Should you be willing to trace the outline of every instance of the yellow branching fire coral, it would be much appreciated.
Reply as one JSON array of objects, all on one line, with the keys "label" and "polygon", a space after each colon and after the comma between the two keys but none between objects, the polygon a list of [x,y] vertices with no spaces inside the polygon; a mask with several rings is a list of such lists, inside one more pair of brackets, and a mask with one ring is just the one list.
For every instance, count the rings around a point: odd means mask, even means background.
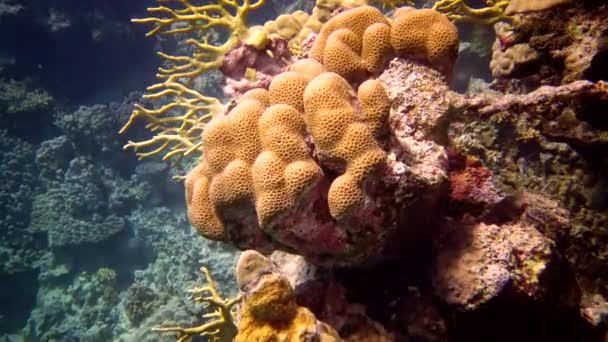
[{"label": "yellow branching fire coral", "polygon": [[209,341],[220,342],[232,342],[237,333],[237,328],[232,310],[241,300],[241,297],[230,299],[223,299],[219,294],[211,277],[207,268],[203,267],[201,269],[205,277],[208,286],[206,286],[189,290],[190,298],[197,303],[205,304],[214,309],[213,311],[203,316],[206,319],[213,319],[198,326],[190,327],[167,327],[153,328],[153,331],[164,332],[174,332],[178,334],[176,342],[182,342],[187,341],[196,336],[206,336]]},{"label": "yellow branching fire coral", "polygon": [[485,0],[487,7],[479,8],[478,9],[469,7],[463,0],[439,0],[433,5],[432,9],[442,13],[447,16],[450,20],[455,21],[478,23],[489,25],[492,25],[497,22],[502,21],[511,22],[514,18],[507,14],[506,15],[505,11],[510,2],[509,0]]},{"label": "yellow branching fire coral", "polygon": [[[130,118],[120,132],[125,132],[137,119],[142,118],[148,122],[147,127],[150,131],[157,133],[153,138],[140,142],[129,142],[124,148],[133,148],[141,159],[145,157],[165,152],[164,159],[180,154],[188,154],[200,148],[200,135],[206,122],[215,114],[221,110],[221,104],[218,99],[204,95],[192,88],[192,81],[207,71],[216,69],[221,65],[224,55],[240,41],[247,39],[248,30],[246,23],[246,16],[250,11],[260,7],[265,1],[236,0],[232,1],[222,0],[215,3],[194,6],[189,0],[157,0],[162,6],[148,8],[148,12],[155,16],[142,19],[132,19],[134,23],[152,24],[156,26],[148,32],[146,36],[179,34],[195,32],[202,32],[201,41],[191,38],[184,41],[197,49],[191,56],[175,56],[159,52],[158,54],[170,64],[169,68],[160,68],[157,77],[161,82],[148,87],[144,99],[170,102],[157,108],[148,108],[137,104]],[[209,33],[213,30],[219,30],[227,34],[223,42],[215,43],[209,41]],[[176,10],[162,4],[176,4]]]},{"label": "yellow branching fire coral", "polygon": [[572,2],[575,2],[572,0],[510,0],[509,4],[505,11],[506,14],[514,14],[528,12],[545,10],[556,6]]},{"label": "yellow branching fire coral", "polygon": [[[133,148],[140,159],[154,155],[162,154],[164,160],[177,155],[187,155],[194,152],[201,152],[201,134],[208,120],[223,110],[223,105],[217,98],[203,94],[193,87],[193,82],[207,71],[218,69],[222,64],[225,54],[240,43],[261,49],[275,36],[289,41],[288,45],[292,52],[299,52],[301,43],[309,34],[318,32],[330,18],[334,9],[359,7],[374,3],[381,4],[383,8],[394,8],[399,5],[412,3],[407,0],[318,0],[311,15],[301,11],[283,15],[261,27],[247,27],[246,20],[248,14],[263,5],[264,0],[238,0],[234,1],[220,0],[197,6],[190,0],[157,0],[160,6],[147,8],[152,17],[131,20],[136,23],[155,25],[146,36],[185,34],[193,33],[200,34],[201,39],[187,38],[184,43],[191,45],[195,50],[191,55],[179,56],[158,52],[159,56],[167,62],[169,67],[160,67],[157,76],[159,83],[149,86],[143,98],[159,105],[146,106],[137,103],[131,115],[119,133],[123,133],[138,120],[146,121],[146,128],[155,134],[151,139],[137,142],[131,141],[124,148]],[[343,65],[340,59],[352,49],[350,57],[357,58],[356,68],[362,68],[374,72],[379,71],[388,45],[388,30],[384,16],[376,10],[377,20],[365,36],[358,32],[355,45],[362,44],[363,52],[357,52],[357,46],[352,47],[341,32],[331,39],[337,43],[340,54],[333,54],[331,48],[327,55],[333,56],[334,64]],[[218,42],[210,38],[214,32],[223,37]],[[327,56],[329,65],[332,58]]]}]

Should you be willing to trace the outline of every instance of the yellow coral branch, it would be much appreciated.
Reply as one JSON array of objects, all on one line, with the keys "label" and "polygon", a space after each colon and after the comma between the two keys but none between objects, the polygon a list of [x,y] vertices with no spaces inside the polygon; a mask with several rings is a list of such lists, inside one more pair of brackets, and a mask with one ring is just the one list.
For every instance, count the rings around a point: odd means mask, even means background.
[{"label": "yellow coral branch", "polygon": [[513,17],[504,14],[510,0],[486,0],[487,7],[476,9],[470,7],[462,0],[439,0],[433,5],[432,9],[442,13],[447,16],[450,20],[485,24],[488,25],[492,25],[500,21],[513,22]]},{"label": "yellow coral branch", "polygon": [[[215,319],[197,326],[187,328],[178,326],[174,327],[161,327],[153,328],[152,331],[163,332],[174,332],[178,333],[177,342],[184,342],[195,336],[209,336],[209,341],[228,342],[232,342],[238,331],[232,309],[237,304],[241,301],[241,297],[230,299],[222,299],[218,292],[207,268],[203,267],[199,270],[203,272],[208,286],[195,288],[188,291],[190,294],[189,298],[197,303],[206,303],[210,306],[215,310],[202,316],[204,319],[213,318]],[[202,295],[208,294],[207,297]]]},{"label": "yellow coral branch", "polygon": [[[247,33],[246,18],[249,11],[260,7],[265,0],[218,0],[213,3],[201,5],[193,5],[190,0],[157,0],[159,6],[146,9],[153,17],[131,20],[135,23],[154,24],[153,28],[145,36],[182,34],[201,31],[201,40],[185,39],[186,43],[197,49],[191,56],[179,56],[158,52],[159,56],[168,62],[168,66],[159,68],[156,76],[161,81],[147,88],[148,93],[142,98],[167,103],[157,108],[147,108],[141,105],[136,105],[128,121],[120,131],[122,134],[140,118],[150,123],[146,127],[158,135],[143,142],[130,142],[124,147],[134,149],[140,159],[165,152],[163,160],[179,154],[186,155],[200,150],[200,135],[205,125],[213,115],[221,111],[222,106],[217,98],[206,96],[191,87],[195,79],[207,72],[221,67],[225,53],[235,46]],[[227,32],[227,37],[221,41],[209,42],[209,34],[216,29]]]},{"label": "yellow coral branch", "polygon": [[411,0],[369,0],[369,4],[376,3],[381,4],[383,9],[394,9],[398,7],[407,5],[408,6],[413,6],[415,1]]}]

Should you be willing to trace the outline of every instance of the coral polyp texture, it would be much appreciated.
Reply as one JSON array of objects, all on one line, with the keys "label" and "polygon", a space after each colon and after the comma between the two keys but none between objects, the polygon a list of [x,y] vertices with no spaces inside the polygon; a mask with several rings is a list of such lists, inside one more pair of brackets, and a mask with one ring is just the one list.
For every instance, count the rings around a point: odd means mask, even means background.
[{"label": "coral polyp texture", "polygon": [[[191,172],[186,179],[187,199],[191,221],[203,235],[211,238],[236,240],[240,247],[253,247],[268,236],[285,248],[305,253],[339,255],[355,254],[356,245],[348,242],[345,223],[370,208],[364,202],[364,184],[368,175],[382,165],[386,155],[374,141],[372,128],[367,126],[365,113],[355,107],[387,110],[388,100],[383,88],[379,88],[381,96],[361,105],[352,94],[352,88],[343,78],[333,73],[322,73],[309,81],[307,77],[297,71],[288,71],[275,79],[268,90],[253,90],[247,93],[229,113],[212,121],[203,134],[203,156],[200,165]],[[313,150],[309,144],[311,137],[316,145],[316,157],[332,167],[334,171],[345,173],[333,180],[325,175],[320,164],[313,157]],[[301,61],[295,68],[323,70],[313,61]],[[374,113],[377,117],[369,115],[371,121],[380,121],[385,115]],[[285,85],[286,89],[274,87],[275,83]],[[306,108],[304,115],[295,108]],[[385,100],[383,104],[372,103]]]},{"label": "coral polyp texture", "polygon": [[377,9],[370,6],[365,6],[349,10],[335,16],[324,25],[316,38],[313,46],[309,52],[310,56],[324,65],[330,71],[335,72],[344,77],[350,79],[366,71],[375,72],[383,68],[390,46],[390,28],[387,18]]},{"label": "coral polyp texture", "polygon": [[449,75],[457,53],[458,39],[456,27],[442,14],[432,9],[417,9],[410,7],[401,7],[395,11],[392,24],[376,7],[364,6],[337,14],[323,26],[309,53],[310,57],[324,64],[327,69],[337,73],[350,81],[356,80],[382,71],[392,56],[396,54],[400,56],[419,59]]},{"label": "coral polyp texture", "polygon": [[395,12],[395,17],[391,25],[390,40],[393,47],[399,55],[405,56],[411,58],[419,58],[441,70],[447,75],[451,75],[451,68],[456,58],[458,45],[458,36],[456,27],[441,13],[431,9],[414,9],[403,8]]},{"label": "coral polyp texture", "polygon": [[[455,27],[439,13],[431,10],[399,9],[400,19],[409,13],[415,16],[400,21],[392,30],[388,20],[377,8],[362,6],[336,15],[323,26],[309,53],[312,58],[298,60],[274,77],[266,89],[253,89],[236,98],[232,105],[212,120],[203,131],[200,147],[202,154],[199,165],[186,177],[186,197],[190,220],[202,235],[211,239],[232,241],[238,248],[266,250],[281,249],[302,254],[319,262],[350,264],[381,253],[388,237],[401,233],[397,228],[416,222],[417,215],[408,212],[437,201],[445,179],[445,157],[440,146],[431,141],[433,122],[442,116],[447,107],[434,108],[432,103],[420,103],[417,110],[429,109],[433,114],[410,123],[409,129],[425,132],[418,139],[410,140],[405,135],[392,139],[404,128],[397,118],[390,121],[392,104],[396,118],[407,104],[396,100],[399,95],[387,93],[386,82],[391,83],[391,87],[406,86],[396,75],[403,64],[385,61],[394,54],[391,35],[401,35],[403,30],[419,30],[414,41],[400,44],[398,53],[413,56],[447,74],[454,60],[457,38]],[[443,76],[426,68],[420,74],[423,79],[445,90]],[[386,78],[382,81],[370,78],[374,74]],[[425,191],[425,196],[415,196],[413,191]]]}]

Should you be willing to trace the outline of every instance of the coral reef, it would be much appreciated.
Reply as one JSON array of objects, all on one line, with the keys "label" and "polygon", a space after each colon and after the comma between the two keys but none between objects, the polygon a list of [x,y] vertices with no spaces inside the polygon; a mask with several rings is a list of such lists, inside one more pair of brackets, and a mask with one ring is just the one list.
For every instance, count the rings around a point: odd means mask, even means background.
[{"label": "coral reef", "polygon": [[[83,106],[73,111],[63,106],[48,117],[54,116],[57,126],[33,131],[27,142],[13,136],[21,132],[10,127],[0,131],[2,152],[4,186],[0,192],[0,204],[6,214],[2,226],[4,239],[0,248],[2,267],[0,273],[5,292],[0,298],[2,339],[23,338],[31,340],[74,340],[159,341],[158,335],[149,330],[154,326],[189,322],[196,307],[182,308],[183,289],[195,283],[197,277],[190,272],[202,262],[217,270],[217,282],[227,289],[235,288],[231,267],[234,262],[234,251],[227,247],[210,244],[200,239],[190,229],[179,199],[182,195],[178,184],[171,180],[169,167],[161,162],[151,160],[138,165],[121,151],[122,140],[116,140],[116,131],[132,103],[129,97],[122,102],[105,105]],[[182,246],[184,253],[177,257],[173,253],[175,246]],[[50,125],[51,120],[44,121],[41,116],[41,126]],[[99,298],[105,294],[111,295],[107,300]],[[17,291],[24,295],[10,297]]]},{"label": "coral reef", "polygon": [[[110,189],[105,186],[100,172],[92,163],[81,157],[70,161],[60,185],[37,195],[34,200],[32,211],[32,216],[30,228],[38,232],[47,232],[50,246],[55,247],[71,245],[78,245],[84,242],[89,242],[93,243],[103,241],[125,229],[124,219],[116,215],[107,205],[106,192]],[[112,178],[113,174],[107,174],[108,179]]]},{"label": "coral reef", "polygon": [[[38,292],[38,307],[33,310],[25,330],[25,336],[34,337],[46,340],[51,339],[66,339],[75,338],[96,340],[111,338],[112,334],[111,327],[108,322],[114,308],[119,300],[116,285],[116,271],[106,268],[100,268],[94,273],[82,272],[69,287],[51,286],[45,291]],[[81,327],[79,332],[73,327]]]},{"label": "coral reef", "polygon": [[[606,61],[605,53],[606,47],[605,38],[608,27],[605,20],[607,10],[605,6],[591,4],[589,8],[577,2],[571,2],[557,8],[539,12],[527,13],[519,16],[519,20],[510,25],[499,24],[495,25],[497,37],[492,63],[498,66],[504,63],[503,59],[510,49],[518,46],[523,50],[524,45],[528,56],[536,55],[537,63],[522,73],[511,73],[510,69],[500,68],[505,71],[495,74],[508,80],[498,80],[497,89],[525,92],[544,84],[559,85],[585,78],[589,79],[588,75],[595,74],[593,80],[605,79],[605,71],[597,67]],[[526,4],[531,2],[521,2]]]},{"label": "coral reef", "polygon": [[[606,133],[601,123],[593,119],[594,110],[587,106],[607,98],[603,82],[576,81],[559,87],[544,86],[533,92],[523,95],[503,95],[495,93],[486,93],[463,100],[453,102],[456,116],[460,118],[451,123],[450,134],[459,150],[476,155],[495,175],[496,180],[503,190],[510,191],[523,188],[541,192],[567,209],[571,218],[571,229],[564,239],[568,247],[563,253],[574,269],[583,294],[580,306],[585,307],[587,299],[599,293],[605,293],[605,288],[598,283],[598,277],[604,264],[601,244],[593,243],[603,239],[604,233],[600,228],[606,221],[606,215],[597,196],[605,192],[605,182],[598,176],[606,166],[594,158],[601,156],[589,151],[597,151],[605,145]],[[481,121],[465,119],[464,112],[483,117]]]},{"label": "coral reef", "polygon": [[0,159],[0,174],[3,180],[0,189],[0,210],[3,214],[0,221],[1,233],[3,237],[0,247],[0,274],[11,274],[30,269],[44,253],[41,247],[45,245],[44,237],[39,236],[35,231],[28,229],[30,211],[34,200],[33,195],[36,184],[36,176],[33,146],[17,138],[10,136],[6,130],[0,130],[0,150],[2,151]]},{"label": "coral reef", "polygon": [[[148,32],[149,37],[157,34],[168,35],[188,33],[198,29],[204,30],[203,39],[199,41],[190,37],[184,41],[199,50],[191,56],[175,56],[162,53],[158,54],[170,62],[170,67],[160,68],[157,77],[163,81],[149,87],[144,99],[157,101],[168,98],[170,103],[152,108],[137,104],[129,119],[120,132],[124,132],[142,117],[148,122],[147,128],[154,132],[160,132],[151,138],[140,142],[131,141],[124,147],[134,149],[141,159],[164,152],[164,159],[179,155],[187,155],[196,151],[202,151],[201,132],[211,118],[221,113],[223,109],[218,99],[203,94],[192,87],[193,80],[207,72],[221,67],[227,78],[228,94],[239,95],[253,87],[267,85],[269,81],[285,63],[283,56],[289,56],[283,44],[269,38],[270,34],[259,27],[247,28],[245,20],[248,12],[261,6],[263,1],[236,3],[218,3],[195,7],[186,0],[178,0],[184,9],[175,10],[164,6],[149,8],[148,12],[164,14],[167,18],[152,17],[132,20],[137,23],[154,23],[155,27]],[[318,15],[327,21],[330,9],[355,7],[342,16],[338,15],[321,27],[326,31],[320,32],[310,53],[312,57],[325,64],[330,71],[336,71],[345,77],[363,70],[379,72],[390,55],[385,56],[390,49],[387,19],[376,8],[348,2],[329,2],[324,10],[327,15]],[[402,53],[416,54],[424,60],[429,60],[438,68],[447,74],[451,73],[457,42],[455,28],[440,13],[423,11],[419,13],[436,13],[430,17],[434,24],[433,34],[421,34],[413,46],[398,46]],[[357,23],[354,27],[345,26],[349,17],[358,18],[361,11],[368,13],[376,24],[364,35],[366,22]],[[227,32],[223,40],[214,44],[209,37],[215,26],[223,26]],[[326,59],[324,51],[326,42],[336,27],[340,30],[331,40]],[[413,19],[415,27],[420,20],[427,22],[430,18],[423,14],[420,19]],[[389,1],[382,4],[393,8],[397,2]],[[181,28],[170,28],[173,23],[181,23]],[[344,54],[348,55],[349,63],[343,64]],[[339,70],[353,61],[355,66]],[[436,42],[428,36],[442,37]],[[359,53],[359,44],[367,46]],[[261,66],[267,71],[257,72]],[[401,21],[407,26],[408,19]],[[314,8],[323,8],[321,3]],[[349,34],[343,31],[354,29]],[[341,37],[345,34],[351,38]],[[275,61],[270,64],[264,62]]]},{"label": "coral reef", "polygon": [[12,79],[10,80],[4,80],[0,81],[0,101],[8,114],[13,115],[34,112],[38,112],[46,110],[51,106],[53,99],[45,90],[39,89],[28,89],[31,88],[27,81],[17,81]]},{"label": "coral reef", "polygon": [[[526,296],[532,297],[551,296],[548,291],[551,287],[547,273],[558,272],[561,255],[556,247],[570,230],[568,213],[554,202],[534,194],[523,193],[504,198],[495,198],[491,203],[484,203],[488,208],[480,222],[471,223],[451,224],[440,232],[437,237],[439,252],[436,257],[436,269],[433,283],[438,296],[447,303],[471,310],[476,309],[509,287]],[[469,184],[476,187],[481,194],[471,194],[471,199],[482,197],[494,197],[492,186],[480,186],[473,182]],[[516,207],[507,208],[510,212],[506,213],[504,207],[514,204]],[[487,191],[491,192],[490,196],[482,195]]]},{"label": "coral reef", "polygon": [[[55,116],[54,124],[61,129],[68,139],[74,143],[75,148],[83,153],[97,155],[104,155],[111,154],[118,150],[121,143],[114,135],[108,134],[121,124],[121,117],[117,115],[111,115],[117,113],[104,105],[96,105],[92,106],[82,106],[72,113],[60,113]],[[108,157],[103,159],[109,159],[109,155]]]},{"label": "coral reef", "polygon": [[160,304],[159,295],[149,288],[137,283],[135,283],[126,291],[124,305],[125,313],[129,321],[132,325],[137,326],[143,321],[154,313],[156,307]]},{"label": "coral reef", "polygon": [[[2,279],[11,294],[28,279],[35,279],[36,303],[10,301],[12,307],[35,307],[22,336],[27,339],[144,341],[202,339],[231,341],[276,340],[362,341],[567,340],[597,341],[604,337],[608,304],[606,257],[606,122],[601,112],[608,98],[603,72],[605,7],[591,3],[536,1],[532,12],[512,15],[507,1],[438,0],[430,9],[398,8],[388,13],[399,1],[361,1],[355,0],[317,1],[310,15],[293,7],[254,15],[252,10],[284,5],[245,1],[198,2],[185,0],[162,0],[149,10],[154,17],[134,21],[155,24],[149,34],[171,38],[157,40],[164,52],[158,79],[127,119],[133,96],[118,105],[56,110],[54,129],[25,144],[10,127],[3,136],[8,195],[0,198],[19,218],[8,236],[6,254],[17,255]],[[462,73],[459,82],[471,85],[468,96],[449,91],[457,51],[477,50],[475,38],[462,45],[452,21],[463,27],[472,23],[497,24],[492,66],[496,80],[491,87]],[[112,135],[123,118],[134,142],[127,143],[139,157],[153,157],[138,165],[117,149],[124,142]],[[182,207],[180,187],[170,180],[172,174],[185,181],[186,208]],[[233,278],[234,248],[245,249],[236,266],[236,285]],[[215,284],[205,268],[202,275],[191,272],[202,263],[214,271]],[[207,286],[194,289],[186,301],[182,290],[205,281]],[[59,31],[66,24],[59,13],[50,24]],[[23,208],[10,207],[13,193],[26,204]],[[176,157],[170,167],[154,157]],[[15,232],[25,235],[23,245],[15,244]],[[469,68],[490,62],[478,56]],[[189,154],[201,157],[186,167]],[[273,17],[266,25],[246,25]],[[144,134],[145,124],[156,136]]]},{"label": "coral reef", "polygon": [[[364,6],[337,15],[324,25],[309,53],[316,61],[304,59],[290,65],[289,70],[276,76],[267,90],[257,89],[244,94],[233,106],[210,122],[202,135],[200,147],[203,153],[200,164],[186,177],[186,196],[191,222],[207,238],[232,241],[240,248],[257,248],[264,250],[280,248],[330,262],[351,262],[380,252],[385,238],[394,233],[394,227],[407,225],[400,211],[435,201],[445,177],[442,149],[431,141],[433,128],[439,127],[444,109],[431,101],[419,103],[415,111],[435,113],[430,119],[418,117],[406,128],[396,119],[389,119],[389,102],[394,104],[393,116],[405,116],[403,108],[411,105],[405,101],[397,102],[398,92],[387,95],[381,83],[371,80],[360,83],[361,72],[382,71],[385,61],[379,59],[390,47],[388,22],[379,10]],[[457,39],[454,26],[436,11],[402,10],[390,33],[395,37],[403,36],[401,31],[430,22],[435,26],[426,33],[422,29],[414,41],[404,42],[394,39],[399,54],[416,56],[444,72],[451,70]],[[342,54],[357,51],[361,48],[343,46],[341,33],[355,37],[355,45],[370,44],[351,66],[370,63],[367,67],[344,70],[330,61],[343,61]],[[380,77],[394,89],[407,87],[407,81],[399,82],[397,72],[404,64],[392,63]],[[446,89],[441,77],[422,68],[420,83],[427,81]],[[429,194],[419,200],[401,201],[407,194],[422,190]],[[396,205],[403,207],[387,215],[379,215],[378,208]],[[403,129],[416,130],[423,135],[411,142]],[[349,78],[358,78],[356,99],[351,94],[356,92],[348,82]],[[384,32],[383,47],[372,45],[381,41],[375,38],[378,32]],[[364,31],[371,23],[380,25],[380,31]],[[388,193],[399,187],[397,199]],[[399,135],[399,139],[391,140],[387,134]],[[425,165],[418,170],[415,164]],[[404,167],[405,157],[409,168]]]}]

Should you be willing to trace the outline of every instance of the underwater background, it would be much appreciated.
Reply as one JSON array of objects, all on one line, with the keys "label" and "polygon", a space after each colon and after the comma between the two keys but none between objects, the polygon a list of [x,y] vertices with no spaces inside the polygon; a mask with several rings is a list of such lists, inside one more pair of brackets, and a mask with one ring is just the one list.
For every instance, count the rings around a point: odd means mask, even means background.
[{"label": "underwater background", "polygon": [[[192,297],[191,289],[211,284],[219,291],[214,298],[236,298],[227,310],[238,331],[219,332],[220,341],[272,341],[289,335],[290,341],[530,341],[554,339],[568,341],[608,341],[608,83],[608,5],[605,1],[529,0],[354,1],[140,0],[118,1],[0,0],[0,341],[176,341],[181,330],[155,331],[151,328],[200,326],[214,307]],[[214,158],[246,159],[251,129],[232,122],[251,101],[265,102],[248,90],[270,89],[268,106],[287,103],[308,116],[292,125],[285,117],[261,125],[258,149],[285,154],[283,171],[294,161],[315,169],[319,178],[304,185],[266,189],[281,212],[266,214],[256,182],[256,199],[247,204],[225,205],[243,189],[239,176],[214,171]],[[336,80],[355,110],[385,114],[351,119],[368,133],[345,151],[350,159],[323,145],[322,130],[335,129],[332,119],[315,126],[311,108],[329,108],[336,96],[322,97],[327,88],[313,81],[329,70],[341,75]],[[417,10],[397,12],[394,5],[437,10],[440,16],[420,19],[390,40],[426,46],[414,52],[380,46],[386,36],[357,29],[386,22],[391,34],[399,21]],[[355,186],[365,200],[352,206],[350,193],[333,201],[330,182],[365,168]],[[192,6],[228,6],[218,26],[201,24],[214,7],[198,12],[199,19],[145,20],[192,14]],[[208,200],[210,190],[200,191],[200,179],[210,182],[224,176],[225,198]],[[380,8],[341,21],[329,19],[369,5]],[[272,294],[257,301],[264,284],[277,285],[284,297]],[[352,44],[358,47],[333,59],[332,44]],[[369,79],[383,82],[366,99],[362,89]],[[289,66],[307,57],[322,62],[297,69]],[[296,150],[304,145],[305,158],[276,150]],[[373,155],[373,167],[352,164]],[[369,56],[358,64],[367,43],[373,45]],[[327,136],[349,131],[350,126],[341,126]],[[192,333],[193,341],[207,341],[199,332]],[[224,134],[228,147],[214,147]],[[219,52],[204,45],[208,43],[226,47]],[[211,119],[230,123],[223,126],[208,124]],[[147,11],[158,6],[178,11]],[[318,85],[308,98],[303,89]],[[275,96],[281,81],[286,91]],[[200,138],[206,125],[210,136]],[[271,167],[259,171],[265,178]],[[212,201],[213,214],[205,212]]]}]

